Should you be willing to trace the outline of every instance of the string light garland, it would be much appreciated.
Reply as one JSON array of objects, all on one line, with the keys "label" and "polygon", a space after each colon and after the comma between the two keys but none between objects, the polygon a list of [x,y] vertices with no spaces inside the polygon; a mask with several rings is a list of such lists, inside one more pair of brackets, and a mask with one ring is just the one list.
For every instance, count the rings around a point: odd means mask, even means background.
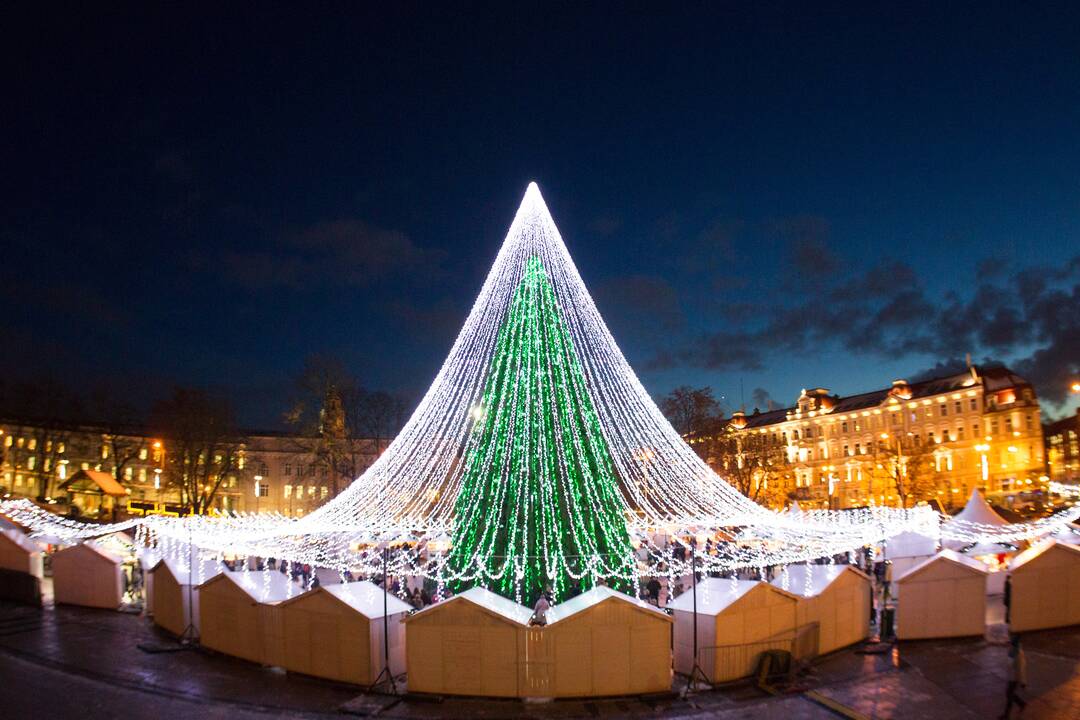
[{"label": "string light garland", "polygon": [[[1035,522],[992,527],[942,517],[929,508],[775,512],[754,503],[716,474],[678,435],[645,390],[601,318],[534,182],[529,186],[498,255],[441,369],[403,429],[377,461],[337,497],[302,519],[269,514],[176,518],[153,516],[110,525],[93,525],[55,516],[26,500],[0,501],[0,512],[39,534],[70,543],[121,530],[134,530],[138,542],[164,557],[204,560],[274,558],[290,568],[302,563],[367,577],[382,575],[383,549],[390,546],[387,575],[432,578],[440,593],[474,584],[486,585],[509,597],[527,598],[548,584],[560,598],[573,583],[588,586],[600,580],[630,588],[643,576],[666,576],[670,585],[691,573],[689,544],[695,544],[698,572],[728,574],[847,554],[910,530],[935,539],[985,544],[1021,542],[1055,532],[1080,516],[1078,504]],[[633,547],[644,547],[644,557],[633,558]]]}]

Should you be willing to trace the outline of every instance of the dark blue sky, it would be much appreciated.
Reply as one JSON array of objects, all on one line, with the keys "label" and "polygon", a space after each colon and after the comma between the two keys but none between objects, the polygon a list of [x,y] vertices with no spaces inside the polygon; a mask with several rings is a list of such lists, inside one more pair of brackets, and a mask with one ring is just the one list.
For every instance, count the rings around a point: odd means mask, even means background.
[{"label": "dark blue sky", "polygon": [[761,388],[786,405],[807,385],[855,393],[971,355],[1008,361],[1036,381],[1045,399],[1059,401],[1080,357],[1080,15],[1074,4],[1045,5],[685,3],[677,14],[571,2],[518,11],[513,5],[347,4],[309,14],[296,5],[263,3],[227,13],[215,7],[3,10],[0,18],[5,73],[0,191],[0,313],[4,342],[0,371],[9,382],[51,370],[77,385],[119,377],[136,397],[148,400],[175,382],[229,387],[249,424],[276,425],[292,376],[310,352],[339,354],[368,386],[419,395],[433,377],[477,292],[529,179],[538,181],[576,261],[622,347],[655,397],[679,384],[712,385],[733,404],[764,404]]}]

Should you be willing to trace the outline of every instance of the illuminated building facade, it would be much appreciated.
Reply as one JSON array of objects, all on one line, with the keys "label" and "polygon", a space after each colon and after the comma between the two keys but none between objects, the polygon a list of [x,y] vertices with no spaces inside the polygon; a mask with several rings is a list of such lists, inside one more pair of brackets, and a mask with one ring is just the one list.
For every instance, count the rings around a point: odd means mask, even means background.
[{"label": "illuminated building facade", "polygon": [[[798,500],[800,506],[814,508],[845,508],[871,505],[912,505],[920,501],[937,500],[945,508],[960,506],[975,487],[1007,504],[1019,493],[1041,489],[1046,481],[1040,408],[1033,386],[1007,368],[999,367],[973,367],[962,373],[916,382],[897,380],[888,388],[841,398],[822,388],[804,390],[793,407],[750,414],[735,413],[712,438],[696,438],[692,443],[715,443],[698,449],[722,476],[727,468],[747,462],[767,468],[756,475],[772,488],[754,499],[776,507]],[[736,451],[712,451],[725,446],[714,442],[725,434],[735,440]],[[740,452],[741,446],[760,448],[763,444],[775,450],[765,455]]]},{"label": "illuminated building facade", "polygon": [[[46,424],[14,420],[0,421],[0,497],[43,498],[65,513],[64,504],[71,499],[62,485],[80,470],[101,471],[114,477],[128,493],[121,505],[130,515],[152,512],[181,513],[180,491],[170,482],[167,444],[143,429],[133,428],[117,431],[90,424]],[[339,492],[373,462],[388,442],[342,438],[335,439],[333,452],[327,453],[325,439],[270,432],[245,433],[239,440],[240,447],[236,467],[226,472],[213,498],[212,508],[217,511],[274,512],[298,517],[308,513]]]},{"label": "illuminated building facade", "polygon": [[1054,481],[1073,484],[1080,483],[1080,408],[1076,414],[1046,425],[1044,431],[1049,478]]}]

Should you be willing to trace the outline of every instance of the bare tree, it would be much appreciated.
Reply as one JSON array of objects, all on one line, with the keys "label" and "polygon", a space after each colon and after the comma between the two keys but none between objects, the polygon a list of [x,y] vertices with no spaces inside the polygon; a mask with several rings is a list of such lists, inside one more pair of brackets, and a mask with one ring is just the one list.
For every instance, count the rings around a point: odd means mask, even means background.
[{"label": "bare tree", "polygon": [[239,468],[243,446],[235,426],[230,404],[224,399],[196,389],[176,388],[169,399],[158,403],[153,410],[153,423],[162,437],[165,455],[164,478],[166,486],[179,490],[182,505],[195,514],[204,514],[211,509],[218,492],[230,477],[234,477]]},{"label": "bare tree", "polygon": [[364,390],[339,359],[326,355],[314,355],[309,357],[295,382],[296,395],[285,420],[302,436],[295,441],[297,451],[312,454],[317,465],[326,469],[331,482],[330,490],[333,496],[354,480],[375,460],[390,438],[394,436],[404,422],[406,407],[403,399],[386,392]]},{"label": "bare tree", "polygon": [[712,388],[704,387],[695,389],[688,386],[679,386],[661,400],[660,408],[678,432],[683,435],[696,434],[713,430],[717,420],[723,415],[721,406],[714,396]]},{"label": "bare tree", "polygon": [[743,432],[729,425],[718,431],[705,442],[699,445],[701,453],[716,472],[747,497],[763,505],[770,506],[782,504],[786,494],[784,444],[770,433]]},{"label": "bare tree", "polygon": [[918,436],[908,435],[899,437],[889,436],[879,439],[875,444],[875,460],[872,475],[880,478],[894,489],[902,507],[907,508],[922,500],[933,498],[937,485],[933,470],[933,460],[934,444],[930,442],[923,442]]},{"label": "bare tree", "polygon": [[125,400],[122,388],[100,385],[90,393],[89,402],[90,411],[102,430],[102,442],[111,463],[112,474],[119,483],[124,484],[124,470],[145,451],[149,451],[147,439],[139,426],[142,419],[131,404]]}]

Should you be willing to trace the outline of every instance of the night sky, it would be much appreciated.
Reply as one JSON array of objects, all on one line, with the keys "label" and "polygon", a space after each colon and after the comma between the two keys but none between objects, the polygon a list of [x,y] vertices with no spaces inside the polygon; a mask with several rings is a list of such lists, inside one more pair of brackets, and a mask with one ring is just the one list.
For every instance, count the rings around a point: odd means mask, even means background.
[{"label": "night sky", "polygon": [[830,4],[684,4],[677,14],[575,3],[519,12],[517,4],[349,3],[307,14],[302,5],[261,3],[228,14],[210,4],[172,4],[173,10],[93,3],[79,9],[31,3],[0,11],[4,69],[0,177],[0,373],[8,384],[52,373],[77,386],[118,380],[139,403],[148,403],[176,383],[227,388],[247,425],[275,427],[305,355],[338,354],[366,386],[419,397],[437,371],[482,282],[529,180],[537,180],[576,262],[617,340],[655,398],[679,384],[712,385],[730,406],[791,405],[802,387],[823,386],[843,394],[872,389],[964,358],[1004,360],[1034,381],[1052,416],[1076,406],[1064,393],[1080,357],[1080,16],[1078,5]]}]

